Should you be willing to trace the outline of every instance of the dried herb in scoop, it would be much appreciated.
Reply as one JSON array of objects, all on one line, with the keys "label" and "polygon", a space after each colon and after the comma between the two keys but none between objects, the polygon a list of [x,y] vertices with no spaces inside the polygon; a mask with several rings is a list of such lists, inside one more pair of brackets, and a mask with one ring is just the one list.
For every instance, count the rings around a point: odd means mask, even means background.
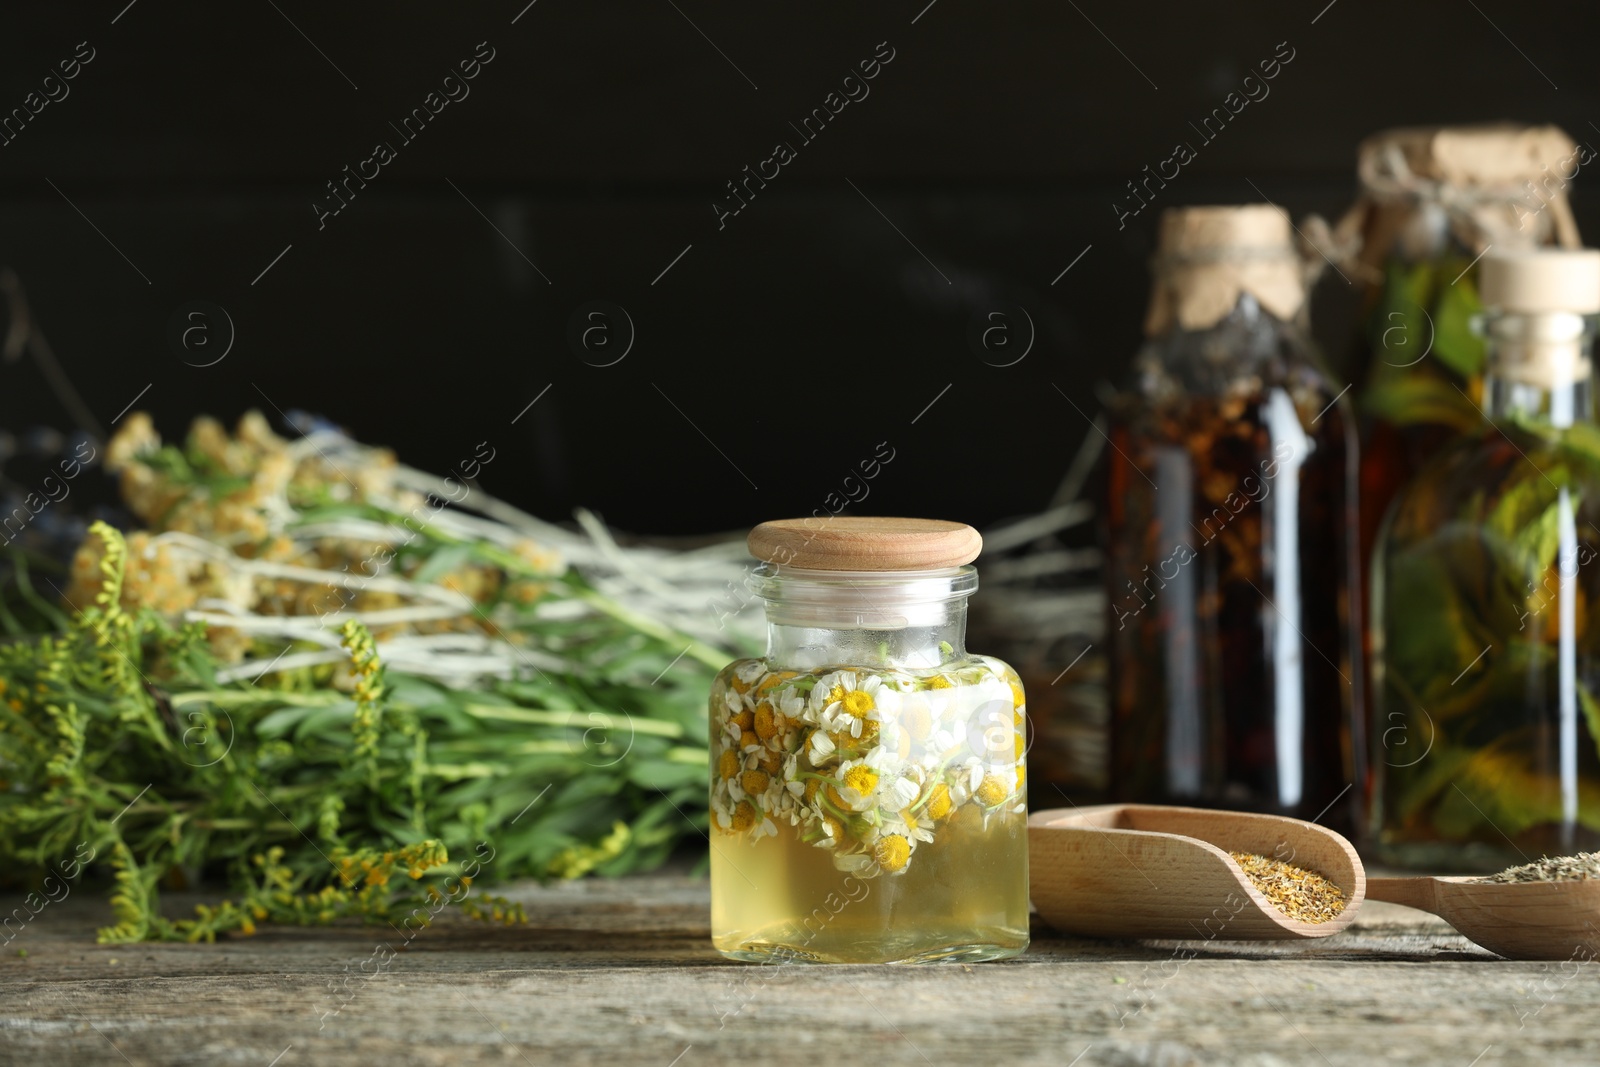
[{"label": "dried herb in scoop", "polygon": [[1475,880],[1481,883],[1509,883],[1600,879],[1600,853],[1590,852],[1560,857],[1545,857],[1527,864],[1511,867],[1494,875]]},{"label": "dried herb in scoop", "polygon": [[1343,891],[1322,875],[1280,860],[1257,854],[1236,852],[1230,854],[1257,890],[1276,908],[1292,919],[1314,924],[1330,921],[1343,911],[1346,901]]}]

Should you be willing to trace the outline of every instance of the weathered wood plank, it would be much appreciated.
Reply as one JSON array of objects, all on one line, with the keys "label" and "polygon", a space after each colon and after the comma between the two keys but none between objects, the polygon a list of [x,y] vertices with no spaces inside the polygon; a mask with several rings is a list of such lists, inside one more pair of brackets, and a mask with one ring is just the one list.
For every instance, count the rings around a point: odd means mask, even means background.
[{"label": "weathered wood plank", "polygon": [[706,885],[689,877],[665,876],[513,890],[533,919],[525,929],[492,928],[449,918],[424,931],[369,979],[359,975],[378,945],[403,941],[389,928],[276,929],[214,946],[95,946],[92,930],[106,918],[98,902],[77,896],[42,913],[11,942],[0,961],[0,1061],[38,1066],[87,1063],[268,1065],[404,1063],[669,1064],[1008,1063],[1150,1064],[1451,1063],[1594,1063],[1600,1052],[1591,1021],[1600,1005],[1600,970],[1594,963],[1511,963],[1475,948],[1431,916],[1389,905],[1369,904],[1348,931],[1331,939],[1293,943],[1102,943],[1057,937],[1041,927],[1027,955],[1004,963],[917,968],[754,966],[725,962],[709,949]]}]

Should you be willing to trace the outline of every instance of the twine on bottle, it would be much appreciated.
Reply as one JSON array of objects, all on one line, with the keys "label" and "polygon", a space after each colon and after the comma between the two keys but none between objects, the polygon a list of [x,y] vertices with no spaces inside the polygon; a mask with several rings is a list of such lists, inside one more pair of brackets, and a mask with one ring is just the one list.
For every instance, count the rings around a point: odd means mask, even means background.
[{"label": "twine on bottle", "polygon": [[1583,158],[1577,144],[1557,127],[1490,126],[1403,128],[1377,134],[1362,143],[1357,163],[1362,194],[1335,225],[1318,216],[1308,216],[1302,228],[1345,273],[1372,285],[1383,280],[1383,264],[1395,254],[1414,261],[1435,258],[1445,252],[1447,235],[1473,257],[1492,247],[1508,250],[1551,246],[1576,249],[1582,245],[1566,191]]},{"label": "twine on bottle", "polygon": [[[1170,209],[1162,214],[1159,250],[1150,262],[1154,282],[1144,328],[1147,336],[1160,336],[1175,326],[1188,331],[1210,328],[1233,310],[1242,295],[1248,292],[1267,312],[1284,321],[1294,321],[1304,311],[1308,283],[1315,275],[1304,250],[1295,246],[1289,216],[1274,205]],[[1312,252],[1320,264],[1323,257]]]}]

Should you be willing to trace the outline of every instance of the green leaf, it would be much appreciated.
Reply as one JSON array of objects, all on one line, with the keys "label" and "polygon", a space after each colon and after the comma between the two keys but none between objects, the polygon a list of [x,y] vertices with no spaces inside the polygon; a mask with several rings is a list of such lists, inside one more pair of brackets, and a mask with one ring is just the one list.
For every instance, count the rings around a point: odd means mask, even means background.
[{"label": "green leaf", "polygon": [[666,760],[640,760],[628,769],[629,779],[640,788],[665,791],[686,786],[705,784],[707,771],[704,766],[696,767]]},{"label": "green leaf", "polygon": [[1483,425],[1483,417],[1476,407],[1455,387],[1435,375],[1413,369],[1409,372],[1380,367],[1375,368],[1362,402],[1367,412],[1397,425],[1433,423],[1449,426],[1459,433],[1469,433]]},{"label": "green leaf", "polygon": [[1600,703],[1589,692],[1587,687],[1581,681],[1576,686],[1592,745],[1593,743],[1600,752]]},{"label": "green leaf", "polygon": [[1449,672],[1434,677],[1424,693],[1430,701],[1426,706],[1440,723],[1459,718],[1493,722],[1502,712],[1495,709],[1522,707],[1526,703],[1529,680],[1547,670],[1555,660],[1551,649],[1543,643],[1521,640],[1490,643],[1487,648],[1463,654],[1459,664]]},{"label": "green leaf", "polygon": [[[356,707],[353,699],[332,707],[312,709],[312,713],[300,721],[294,732],[296,741],[304,741],[317,736],[337,733],[341,735],[349,730],[354,719]],[[341,746],[345,743],[345,739],[340,737]]]},{"label": "green leaf", "polygon": [[256,724],[255,731],[263,739],[273,739],[282,737],[295,728],[317,708],[309,706],[290,706],[277,709],[262,717]]},{"label": "green leaf", "polygon": [[[1419,723],[1413,718],[1408,721],[1405,745],[1386,750],[1397,762],[1404,763],[1427,751],[1416,764],[1404,767],[1390,767],[1386,772],[1390,789],[1396,793],[1395,806],[1402,821],[1411,821],[1435,803],[1441,790],[1447,790],[1471,755],[1471,750],[1447,745],[1438,737],[1438,726],[1427,719]],[[1416,750],[1415,754],[1408,750],[1414,745]]]},{"label": "green leaf", "polygon": [[1554,562],[1560,543],[1561,520],[1564,515],[1570,524],[1575,519],[1579,497],[1570,493],[1565,501],[1559,498],[1551,501],[1538,517],[1519,530],[1511,542],[1519,557],[1521,568],[1541,577]]},{"label": "green leaf", "polygon": [[[1432,354],[1464,379],[1474,377],[1482,372],[1485,360],[1485,342],[1471,329],[1471,319],[1482,310],[1473,275],[1453,271],[1449,277],[1460,279],[1445,285],[1439,290],[1433,313],[1434,336]],[[1441,265],[1441,277],[1456,266],[1454,262]]]},{"label": "green leaf", "polygon": [[[1559,431],[1556,441],[1564,456],[1592,475],[1600,474],[1600,426],[1592,422],[1578,422]],[[1546,434],[1550,433],[1547,423],[1543,428]]]},{"label": "green leaf", "polygon": [[[1534,726],[1503,735],[1499,741],[1474,753],[1462,766],[1451,787],[1442,791],[1434,816],[1435,826],[1448,838],[1479,836],[1487,838],[1513,837],[1536,826],[1565,822],[1561,783],[1555,775],[1537,772],[1529,767],[1529,752],[1542,744],[1534,738]],[[1587,777],[1578,780],[1578,823],[1600,830],[1600,787]]]},{"label": "green leaf", "polygon": [[1481,540],[1473,530],[1458,534],[1444,533],[1413,548],[1394,553],[1384,565],[1388,587],[1384,600],[1384,637],[1391,669],[1397,676],[1428,687],[1415,696],[1430,709],[1434,685],[1441,678],[1447,683],[1473,662],[1492,639],[1456,579],[1457,570],[1478,570],[1483,554]]},{"label": "green leaf", "polygon": [[428,583],[471,562],[475,555],[473,546],[469,544],[445,546],[433,554],[413,577],[415,581]]},{"label": "green leaf", "polygon": [[1394,369],[1415,367],[1421,359],[1432,332],[1428,326],[1425,312],[1433,282],[1433,264],[1425,262],[1410,266],[1392,261],[1387,267],[1384,291],[1378,308],[1371,321],[1372,334],[1370,341],[1375,365]]}]

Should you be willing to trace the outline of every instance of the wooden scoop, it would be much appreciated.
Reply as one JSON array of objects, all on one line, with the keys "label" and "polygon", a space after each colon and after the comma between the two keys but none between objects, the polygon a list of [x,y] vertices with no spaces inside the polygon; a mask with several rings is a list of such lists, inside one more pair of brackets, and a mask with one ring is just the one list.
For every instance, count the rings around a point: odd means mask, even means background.
[{"label": "wooden scoop", "polygon": [[[1285,817],[1154,805],[1108,805],[1041,811],[1029,817],[1030,897],[1046,922],[1064,932],[1097,937],[1248,940],[1327,937],[1347,927],[1367,891],[1364,870],[1354,849],[1343,837],[1316,824]],[[1228,853],[1257,853],[1315,871],[1344,891],[1347,905],[1335,919],[1315,924],[1292,919],[1258,892]]]},{"label": "wooden scoop", "polygon": [[1522,960],[1593,959],[1600,955],[1600,880],[1505,883],[1478,883],[1467,877],[1408,877],[1371,879],[1366,885],[1369,898],[1416,908],[1439,915],[1470,940],[1502,956]]}]

